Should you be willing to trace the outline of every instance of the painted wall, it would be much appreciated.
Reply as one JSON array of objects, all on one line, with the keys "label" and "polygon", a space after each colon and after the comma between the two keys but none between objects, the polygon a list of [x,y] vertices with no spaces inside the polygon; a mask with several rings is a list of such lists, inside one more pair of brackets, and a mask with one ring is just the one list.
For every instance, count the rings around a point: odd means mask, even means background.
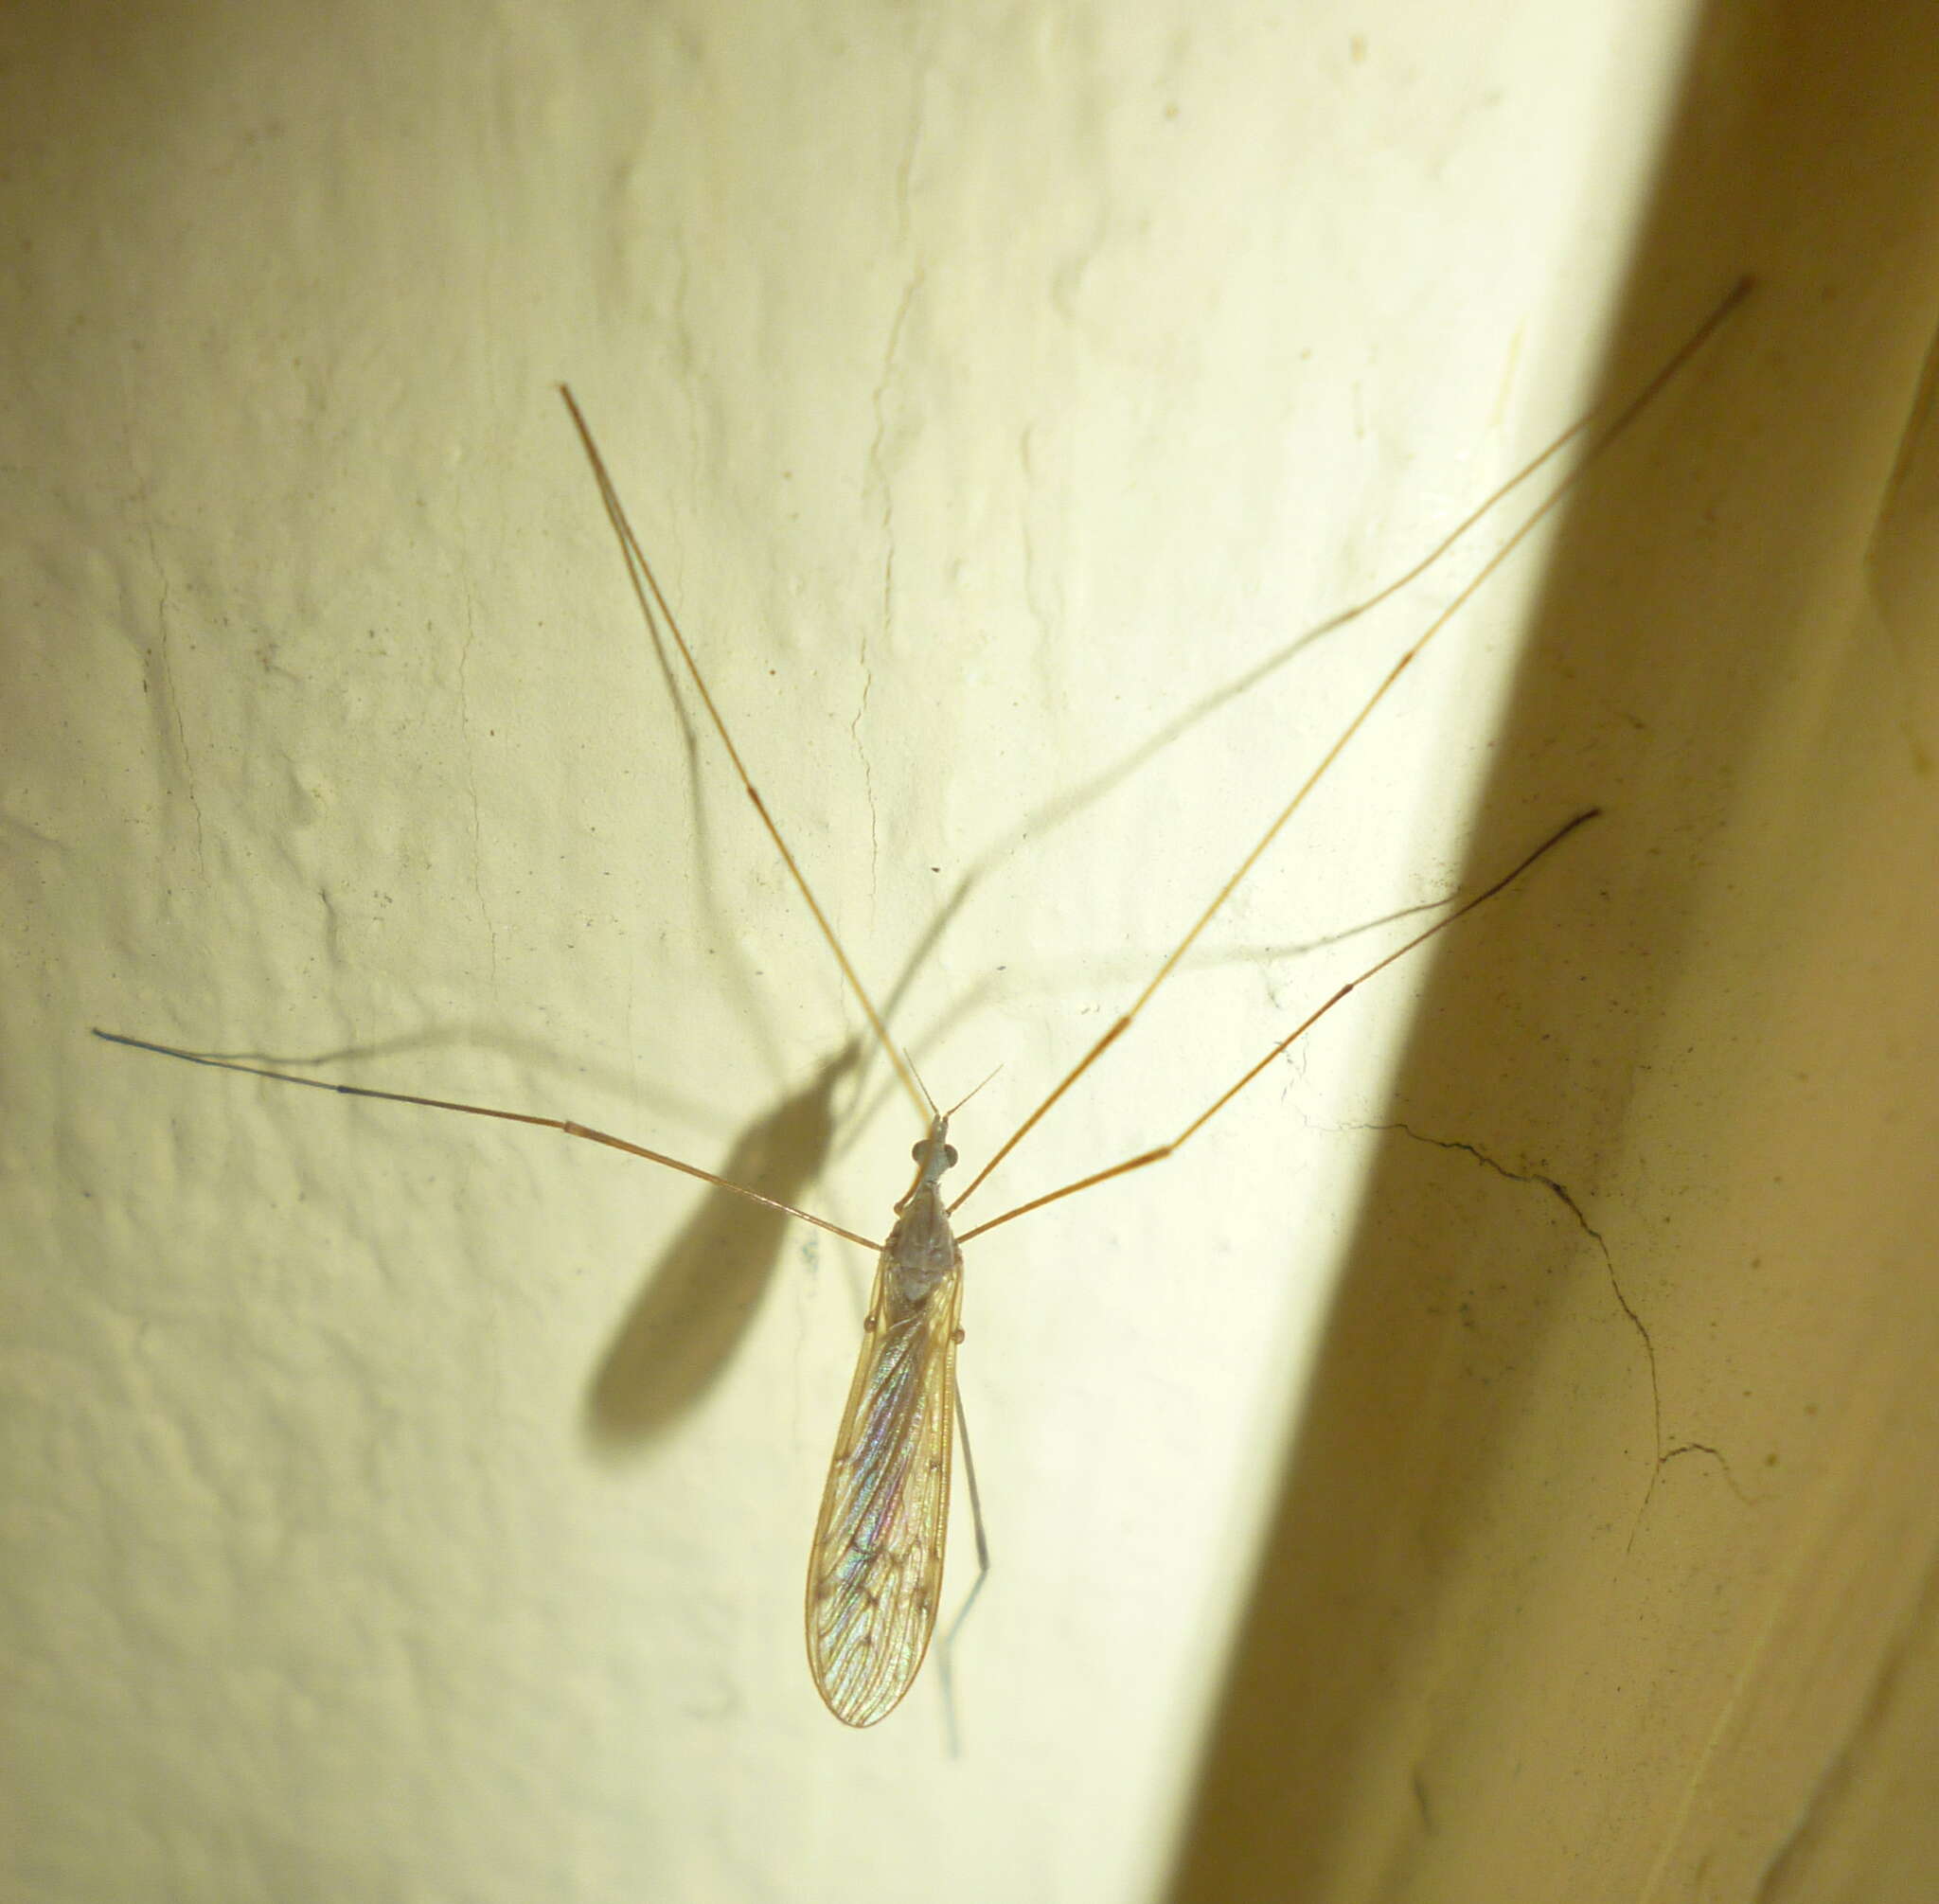
[{"label": "painted wall", "polygon": [[[1179,1158],[971,1248],[962,1382],[996,1557],[944,1682],[866,1735],[838,1726],[809,1682],[801,1581],[862,1309],[865,1254],[546,1132],[202,1073],[87,1036],[100,1026],[614,1130],[879,1236],[905,1184],[914,1117],[754,819],[689,690],[644,625],[556,385],[569,379],[771,809],[969,1158],[987,1155],[1132,998],[1386,668],[1498,547],[1510,513],[1378,614],[1300,646],[1301,632],[1409,568],[1598,389],[1634,387],[1747,265],[1759,298],[1598,471],[1593,495],[1673,499],[1650,533],[1596,545],[1678,599],[1716,600],[1715,574],[1782,564],[1733,500],[1746,469],[1770,469],[1802,397],[1854,358],[1864,412],[1844,541],[1788,597],[1827,607],[1833,653],[1897,654],[1902,719],[1870,770],[1912,800],[1933,702],[1922,621],[1885,617],[1898,643],[1852,608],[1930,331],[1933,278],[1910,114],[1845,234],[1822,216],[1704,228],[1642,254],[1666,129],[1749,55],[1681,7],[150,9],[137,21],[16,7],[1,110],[13,272],[5,285],[7,1663],[1,1806],[9,1895],[429,1899],[1130,1898],[1164,1883],[1217,1797],[1200,1785],[1206,1735],[1240,1737],[1225,1694],[1343,1262],[1344,1316],[1407,1121],[1571,1187],[1628,1275],[1648,1146],[1598,1174],[1635,1077],[1557,1070],[1627,1008],[1596,949],[1630,948],[1624,984],[1649,994],[1650,933],[1611,899],[1665,858],[1706,864],[1742,786],[1674,675],[1532,704],[1516,673],[1542,583],[1531,548],[1427,651],[1149,1011],[969,1209],[984,1216],[1171,1136],[1306,1010],[1407,934],[1393,916],[1490,878],[1581,805],[1601,826],[1445,942],[1467,947],[1455,1018],[1485,1032],[1484,1119],[1469,1099],[1389,1094],[1450,1023],[1432,953],[1356,996]],[[1617,1401],[1583,1424],[1584,1461],[1623,1478],[1559,1511],[1620,1545],[1657,1497],[1705,1487],[1707,1546],[1658,1558],[1696,1594],[1788,1472],[1728,1412],[1746,1350],[1695,1321],[1679,1343],[1553,1199],[1524,1184],[1456,1205],[1446,1178],[1480,1166],[1437,1151],[1426,1207],[1500,1266],[1458,1289],[1431,1281],[1430,1362],[1528,1282],[1570,1274]],[[1447,1819],[1429,1640],[1299,1893]],[[1760,1011],[1743,959],[1813,919],[1826,985],[1856,897],[1758,862],[1751,950],[1710,971],[1739,1014]],[[1543,1828],[1598,1869],[1646,1868],[1664,1827],[1581,1796]],[[1534,624],[1550,667],[1624,653],[1637,624],[1579,611]],[[1817,773],[1807,681],[1771,686],[1775,784]],[[1347,1445],[1409,1420],[1416,1366],[1324,1420]],[[1513,1765],[1525,1716],[1511,1699],[1463,1764]],[[1479,1777],[1470,1829],[1515,1815],[1513,1779]],[[1399,1617],[1459,1648],[1430,1579]],[[1701,1112],[1659,1043],[1646,1088]],[[968,1591],[971,1533],[959,1512],[952,1596]]]}]

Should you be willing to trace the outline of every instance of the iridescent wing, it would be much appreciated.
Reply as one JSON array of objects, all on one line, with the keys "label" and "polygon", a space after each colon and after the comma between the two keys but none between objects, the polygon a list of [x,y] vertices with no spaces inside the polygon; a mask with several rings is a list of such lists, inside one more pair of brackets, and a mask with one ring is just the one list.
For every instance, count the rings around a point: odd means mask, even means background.
[{"label": "iridescent wing", "polygon": [[951,1485],[955,1352],[961,1297],[961,1266],[939,1281],[923,1302],[896,1306],[889,1254],[884,1252],[871,1297],[870,1319],[836,1442],[811,1551],[807,1595],[807,1649],[815,1684],[834,1716],[852,1726],[871,1726],[900,1701],[919,1669],[933,1632],[942,1581]]}]

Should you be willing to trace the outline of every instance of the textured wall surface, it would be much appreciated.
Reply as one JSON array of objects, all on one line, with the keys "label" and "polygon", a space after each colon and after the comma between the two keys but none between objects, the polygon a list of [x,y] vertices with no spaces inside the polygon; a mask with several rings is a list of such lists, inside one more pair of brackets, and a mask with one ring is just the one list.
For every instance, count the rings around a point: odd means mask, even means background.
[{"label": "textured wall surface", "polygon": [[[1566,748],[1625,841],[1571,921],[1579,938],[1449,938],[1391,1083],[1389,1150],[1376,1164],[1232,1660],[1174,1895],[1201,1897],[1924,1902],[1939,1866],[1939,1236],[1930,1185],[1939,1135],[1939,809],[1932,764],[1939,689],[1939,437],[1932,395],[1939,303],[1939,146],[1926,104],[1939,81],[1939,45],[1919,11],[1719,8],[1698,33],[1631,270],[1632,314],[1699,262],[1729,257],[1761,276],[1740,328],[1676,402],[1675,452],[1617,457],[1558,537],[1531,621],[1483,809],[1514,808]],[[1540,1045],[1503,1036],[1546,1022],[1561,1028]]]},{"label": "textured wall surface", "polygon": [[[1785,1437],[1732,1417],[1730,1396],[1773,1380],[1760,1310],[1708,1309],[1640,1353],[1651,1277],[1625,1223],[1660,1153],[1579,1109],[1740,1122],[1770,988],[1860,980],[1839,956],[1848,912],[1877,912],[1857,843],[1898,842],[1886,890],[1916,889],[1923,835],[1878,815],[1929,798],[1931,719],[1920,490],[1894,478],[1930,315],[1930,246],[1913,228],[1912,133],[1880,139],[1841,232],[1825,218],[1686,240],[1635,264],[1666,127],[1700,77],[1747,63],[1681,6],[14,8],[2,99],[6,721],[0,1873],[9,1898],[1128,1899],[1218,1834],[1222,1788],[1267,1819],[1281,1769],[1327,1827],[1303,1820],[1301,1895],[1516,1895],[1415,1862],[1416,1834],[1513,1832],[1514,1766],[1541,1756],[1543,1839],[1629,1880],[1708,1819],[1701,1780],[1750,1643],[1722,1559],[1744,1517],[1808,1464],[1801,1420]],[[1584,491],[1663,505],[1592,546],[1662,593],[1543,624],[1552,671],[1631,654],[1574,701],[1514,687],[1539,551],[1525,551],[1411,672],[1129,1038],[981,1194],[984,1216],[1165,1139],[1323,997],[1407,933],[1392,916],[1500,871],[1556,822],[1601,799],[1610,817],[1443,947],[1368,988],[1174,1162],[1004,1230],[971,1249],[962,1372],[996,1565],[944,1681],[866,1735],[837,1725],[808,1678],[800,1587],[868,1262],[832,1238],[545,1131],[222,1076],[95,1042],[92,1024],[311,1075],[578,1119],[751,1182],[871,1236],[906,1184],[909,1107],[698,710],[644,624],[555,384],[569,380],[752,768],[970,1160],[987,1155],[1134,993],[1411,638],[1476,570],[1514,513],[1376,615],[1296,647],[1427,550],[1604,387],[1633,387],[1746,265],[1760,297],[1610,458]],[[1333,1534],[1299,1602],[1307,1654],[1361,1664],[1298,1746],[1199,1784],[1208,1725],[1231,1752],[1261,1737],[1225,1682],[1263,1515],[1317,1447],[1331,1466],[1305,1496]],[[1609,1393],[1580,1425],[1589,1481],[1544,1497],[1450,1486],[1459,1539],[1400,1519],[1366,1526],[1348,1450],[1453,1443],[1450,1369],[1514,1399],[1477,1447],[1571,1447],[1581,1363]],[[1677,1049],[1729,1032],[1693,1084],[1659,1039],[1616,1076],[1556,1061],[1646,988],[1663,860],[1745,867],[1757,905],[1677,954]],[[1628,1772],[1595,1796],[1558,1662],[1600,1658],[1606,1623],[1660,1611],[1658,1655],[1714,1667],[1674,1728],[1621,1735]],[[1836,553],[1767,544],[1732,482],[1774,468],[1802,385],[1862,417]],[[1684,699],[1634,634],[1748,562],[1834,619],[1809,667],[1742,620],[1708,626],[1731,659]],[[1466,1237],[1460,1275],[1356,1308],[1351,1276],[1313,1431],[1292,1445],[1370,1170],[1407,1218],[1379,1241],[1396,1263]],[[1395,1553],[1514,1555],[1601,1528],[1539,1584],[1551,1636],[1482,1696],[1452,1662],[1513,1646],[1514,1569],[1395,1571]],[[1908,1515],[1841,1685],[1876,1688],[1883,1636],[1915,1596],[1930,1517]],[[1724,1171],[1680,1151],[1687,1247],[1742,1267]],[[1808,1127],[1871,1156],[1877,1081],[1826,1073]],[[1819,1405],[1858,1394],[1880,1421],[1905,1365],[1845,1343]],[[1838,829],[1802,862],[1745,807],[1779,790]],[[1821,798],[1811,774],[1847,738],[1884,805]],[[1565,1273],[1580,1333],[1500,1334]],[[1714,721],[1733,670],[1760,685],[1766,746]],[[1476,1039],[1457,1088],[1409,1059],[1448,1026]],[[1829,1525],[1865,1468],[1859,1429],[1807,1510]],[[1845,1718],[1798,1726],[1789,1771],[1836,1764]],[[1646,1559],[1641,1600],[1570,1597]],[[1764,949],[1816,933],[1808,958],[1761,979]],[[1748,825],[1766,857],[1717,857],[1718,829]],[[1412,1636],[1379,1645],[1350,1614],[1384,1609]],[[951,1598],[968,1590],[970,1530],[959,1512]]]}]

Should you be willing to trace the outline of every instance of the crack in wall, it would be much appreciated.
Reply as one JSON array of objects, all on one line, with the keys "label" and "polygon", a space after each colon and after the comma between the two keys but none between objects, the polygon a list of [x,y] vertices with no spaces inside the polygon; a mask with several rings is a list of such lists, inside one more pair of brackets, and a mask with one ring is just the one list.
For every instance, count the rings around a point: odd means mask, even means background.
[{"label": "crack in wall", "polygon": [[498,936],[484,893],[482,871],[481,815],[473,750],[471,738],[471,727],[469,693],[469,667],[476,636],[473,599],[468,578],[461,573],[458,578],[464,603],[467,634],[461,649],[458,675],[458,710],[471,812],[471,883],[481,918],[487,932],[489,962],[489,984],[495,996],[498,973]]},{"label": "crack in wall", "polygon": [[134,484],[134,499],[140,515],[143,537],[159,592],[155,611],[157,640],[153,652],[158,670],[162,707],[155,712],[171,732],[182,762],[184,785],[191,809],[199,870],[205,882],[208,871],[205,856],[204,820],[195,781],[194,767],[174,680],[169,612],[170,587],[168,573],[158,546],[148,482],[133,449],[128,418],[131,409],[125,366],[121,376],[124,444]]},{"label": "crack in wall", "polygon": [[[895,565],[894,492],[882,454],[887,433],[887,397],[898,373],[904,327],[926,275],[919,261],[904,288],[888,332],[881,373],[871,398],[876,426],[866,459],[871,479],[880,485],[882,500],[881,525],[884,549],[881,614],[884,642],[892,641]],[[897,222],[897,250],[908,249],[913,225],[912,205],[914,169],[924,139],[926,108],[922,61],[914,62],[915,85],[907,134],[896,166],[893,191]],[[860,734],[874,686],[865,630],[858,655],[863,677],[863,695],[849,731],[861,762],[865,798],[869,811],[870,889],[872,899],[878,889],[880,863],[880,828],[872,766]]]},{"label": "crack in wall", "polygon": [[[926,274],[918,267],[905,286],[888,332],[881,370],[871,399],[876,425],[867,458],[871,481],[879,486],[882,497],[881,525],[884,548],[881,597],[881,622],[885,641],[892,639],[896,555],[894,519],[895,496],[883,455],[887,428],[887,398],[896,376],[904,326]],[[858,659],[863,674],[863,693],[849,730],[862,766],[864,792],[870,817],[870,891],[875,893],[879,872],[879,818],[870,759],[860,734],[870,703],[874,678],[865,629],[861,639]],[[913,157],[913,146],[903,167],[901,188],[905,198],[902,222],[906,231],[906,173]]]},{"label": "crack in wall", "polygon": [[1546,1188],[1567,1210],[1578,1228],[1594,1245],[1602,1258],[1613,1299],[1641,1342],[1648,1375],[1652,1407],[1652,1462],[1649,1481],[1627,1546],[1632,1546],[1662,1473],[1670,1461],[1688,1454],[1705,1454],[1715,1461],[1732,1493],[1744,1504],[1752,1504],[1752,1498],[1740,1486],[1725,1455],[1714,1445],[1692,1440],[1665,1447],[1657,1352],[1650,1331],[1624,1290],[1605,1237],[1587,1219],[1575,1198],[1561,1182],[1540,1171],[1513,1169],[1475,1144],[1428,1135],[1402,1120],[1356,1126],[1350,1128],[1399,1133],[1432,1148],[1463,1152],[1507,1181]]},{"label": "crack in wall", "polygon": [[1729,1489],[1745,1505],[1754,1505],[1762,1497],[1752,1496],[1739,1484],[1728,1460],[1720,1449],[1714,1445],[1697,1441],[1686,1441],[1665,1450],[1659,1458],[1658,1466],[1659,1471],[1672,1460],[1687,1454],[1703,1454],[1716,1462]]},{"label": "crack in wall", "polygon": [[174,680],[169,616],[169,581],[158,549],[144,483],[139,493],[145,540],[159,589],[155,612],[157,637],[156,650],[165,719],[170,724],[183,766],[183,783],[191,808],[198,866],[205,881],[208,871],[205,858],[204,823],[190,751]]}]

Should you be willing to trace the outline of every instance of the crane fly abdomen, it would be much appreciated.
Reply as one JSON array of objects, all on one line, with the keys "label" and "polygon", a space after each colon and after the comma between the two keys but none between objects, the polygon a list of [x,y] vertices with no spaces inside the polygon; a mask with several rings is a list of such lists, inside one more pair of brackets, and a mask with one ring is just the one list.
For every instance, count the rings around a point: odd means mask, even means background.
[{"label": "crane fly abdomen", "polygon": [[954,1366],[961,1302],[961,1259],[935,1181],[956,1158],[945,1142],[947,1120],[938,1116],[915,1154],[921,1168],[879,1259],[863,1344],[836,1441],[810,1554],[806,1620],[809,1659],[816,1686],[834,1716],[852,1726],[871,1726],[894,1709],[915,1679],[930,1643],[939,1601],[948,1525],[955,1388]]}]

